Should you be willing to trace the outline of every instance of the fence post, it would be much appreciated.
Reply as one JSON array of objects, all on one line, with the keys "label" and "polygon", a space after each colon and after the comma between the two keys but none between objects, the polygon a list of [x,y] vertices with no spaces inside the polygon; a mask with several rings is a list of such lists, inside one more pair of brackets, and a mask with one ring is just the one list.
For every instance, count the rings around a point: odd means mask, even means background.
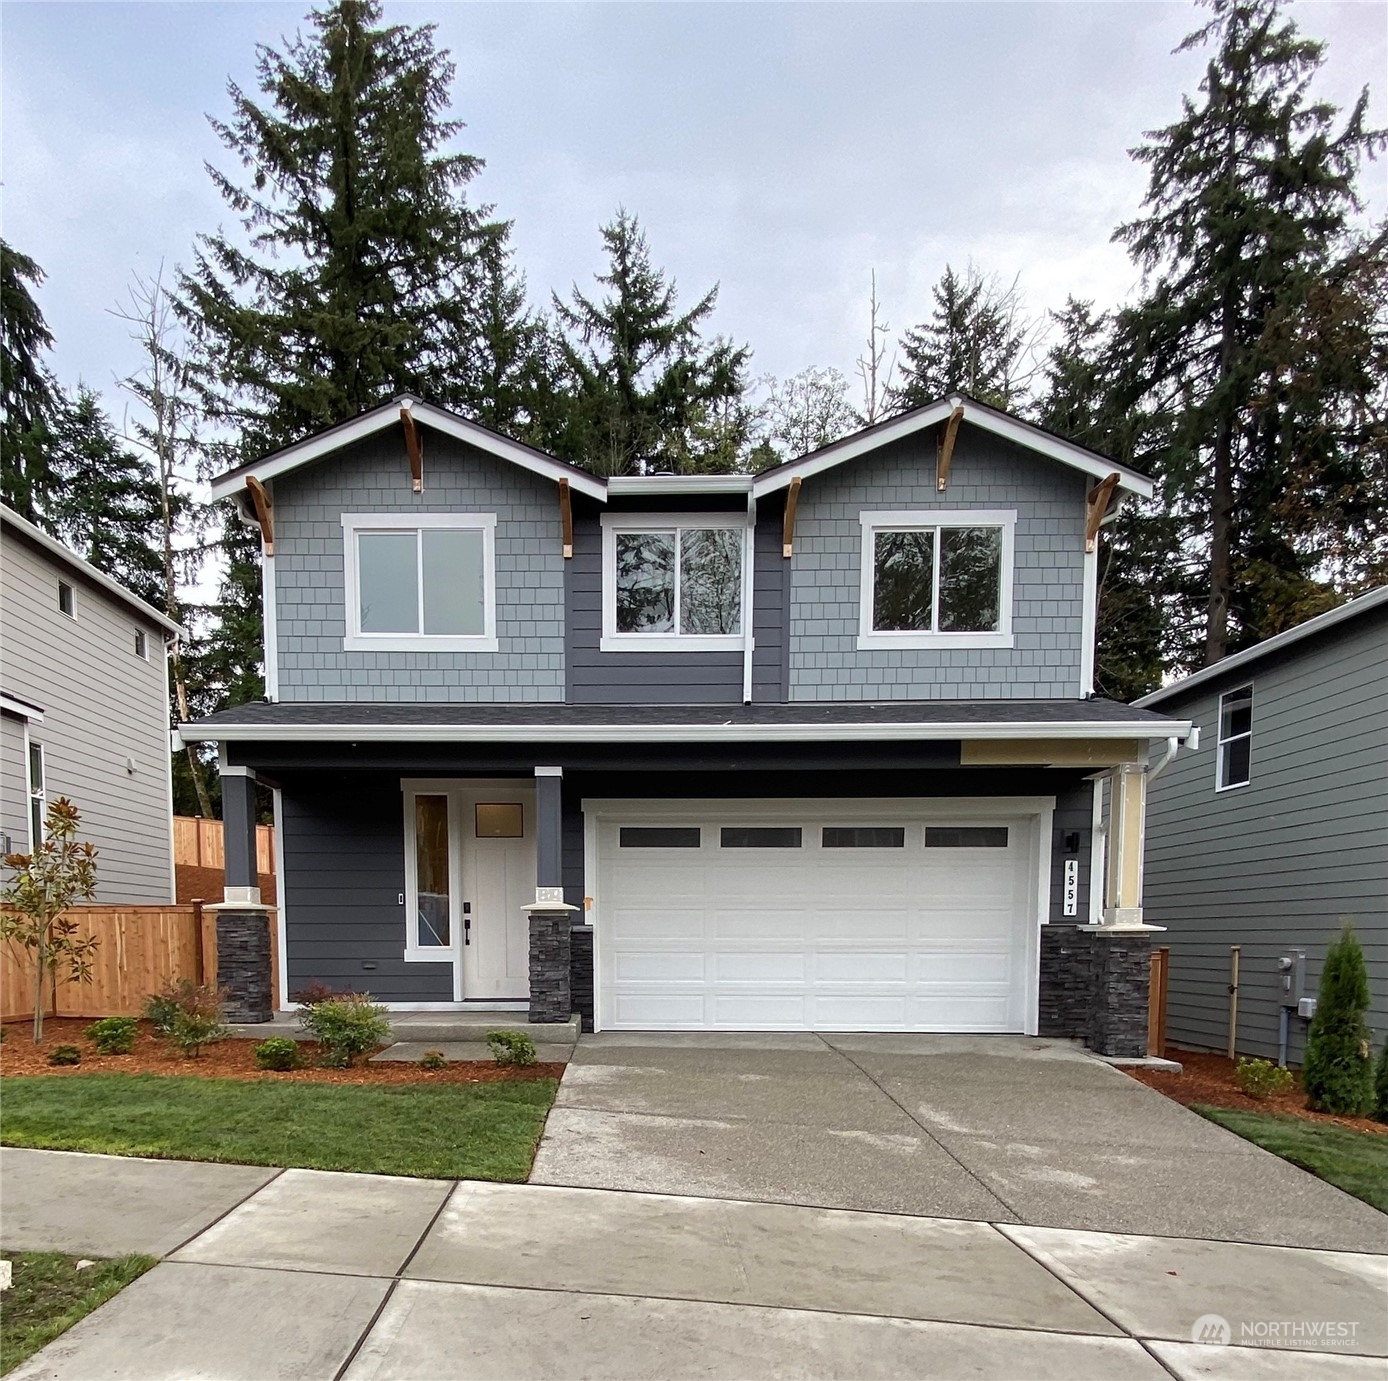
[{"label": "fence post", "polygon": [[195,935],[195,983],[201,987],[206,981],[205,936],[203,926],[203,899],[193,899],[191,903],[193,910],[193,916]]}]

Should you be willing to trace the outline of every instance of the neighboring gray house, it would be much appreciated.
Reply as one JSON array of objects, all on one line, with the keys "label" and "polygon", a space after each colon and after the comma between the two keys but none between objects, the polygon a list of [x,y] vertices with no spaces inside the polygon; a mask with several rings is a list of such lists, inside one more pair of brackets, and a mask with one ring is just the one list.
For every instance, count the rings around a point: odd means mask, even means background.
[{"label": "neighboring gray house", "polygon": [[166,646],[178,626],[9,508],[0,507],[0,831],[14,852],[29,852],[41,828],[47,801],[67,796],[81,811],[80,837],[98,848],[97,902],[165,905],[174,899],[169,719]]},{"label": "neighboring gray house", "polygon": [[[263,537],[268,698],[180,728],[220,747],[228,844],[227,900],[244,908],[243,938],[265,932],[248,851],[256,779],[273,789],[281,852],[276,920],[286,961],[277,1006],[311,981],[368,990],[395,1008],[526,1007],[548,1019],[578,1009],[601,1029],[828,1029],[1053,1032],[1115,1049],[1145,1043],[1146,943],[1139,887],[1146,765],[1185,737],[1184,722],[1092,697],[1098,529],[1128,496],[1152,493],[1146,477],[966,397],[941,400],[758,475],[598,477],[408,397],[215,479],[213,497],[235,499]],[[1110,780],[1107,864],[1090,855],[1095,773]]]},{"label": "neighboring gray house", "polygon": [[[1388,1030],[1388,587],[1380,588],[1135,702],[1194,722],[1201,730],[1199,751],[1180,754],[1151,787],[1146,859],[1147,919],[1168,929],[1159,942],[1171,946],[1167,1035],[1173,1042],[1195,1048],[1225,1050],[1229,1024],[1230,946],[1241,946],[1236,1045],[1238,1052],[1277,1059],[1283,974],[1278,961],[1296,948],[1306,951],[1304,994],[1314,998],[1326,950],[1346,920],[1352,921],[1366,953],[1373,1003],[1369,1019],[1380,1037]],[[1299,1064],[1309,1023],[1290,1009],[1288,1061]]]}]

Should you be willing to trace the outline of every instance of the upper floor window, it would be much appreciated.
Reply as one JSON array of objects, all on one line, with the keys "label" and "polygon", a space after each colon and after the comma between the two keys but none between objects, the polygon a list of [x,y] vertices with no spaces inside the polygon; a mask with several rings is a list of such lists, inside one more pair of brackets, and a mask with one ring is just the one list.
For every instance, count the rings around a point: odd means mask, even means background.
[{"label": "upper floor window", "polygon": [[495,514],[421,514],[416,516],[343,514],[347,651],[496,651],[495,612]]},{"label": "upper floor window", "polygon": [[999,648],[1012,647],[1011,604],[1015,512],[990,510],[924,511],[904,512],[865,512],[860,515],[862,529],[859,649],[951,647]]},{"label": "upper floor window", "polygon": [[63,581],[58,581],[58,605],[60,612],[71,618],[76,618],[75,603],[75,593],[71,584]]},{"label": "upper floor window", "polygon": [[148,660],[148,645],[146,632],[138,629],[134,631],[134,651],[136,656],[142,659]]},{"label": "upper floor window", "polygon": [[1217,791],[1248,785],[1251,777],[1251,746],[1253,687],[1249,685],[1225,693],[1220,696],[1217,768]]},{"label": "upper floor window", "polygon": [[747,527],[742,515],[661,514],[635,517],[603,515],[603,651],[710,650],[741,646]]},{"label": "upper floor window", "polygon": [[27,778],[29,801],[30,853],[35,853],[43,842],[46,813],[46,766],[44,745],[30,742],[28,749]]}]

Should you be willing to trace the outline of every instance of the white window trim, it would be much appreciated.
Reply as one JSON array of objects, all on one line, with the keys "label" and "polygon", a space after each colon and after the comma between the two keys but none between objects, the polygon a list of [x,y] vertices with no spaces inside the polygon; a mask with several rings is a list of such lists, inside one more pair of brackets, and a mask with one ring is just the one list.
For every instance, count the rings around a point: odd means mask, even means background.
[{"label": "white window trim", "polygon": [[[346,632],[343,650],[397,652],[495,652],[499,649],[496,633],[495,589],[496,583],[495,537],[496,513],[365,514],[343,513],[342,518]],[[484,537],[483,568],[484,609],[484,632],[480,635],[444,635],[389,633],[363,633],[360,628],[358,552],[357,535],[362,532],[383,532],[417,533],[426,530],[480,530]],[[418,560],[422,562],[422,542],[418,547]],[[422,601],[422,569],[419,590]]]},{"label": "white window trim", "polygon": [[[1220,694],[1216,710],[1216,784],[1215,789],[1217,794],[1247,788],[1251,783],[1252,759],[1252,711],[1254,703],[1254,687],[1252,681]],[[1250,727],[1246,732],[1224,737],[1224,702],[1231,695],[1237,694],[1245,690],[1249,692]],[[1224,749],[1227,744],[1245,738],[1249,741],[1249,775],[1247,780],[1231,783],[1224,783]]]},{"label": "white window trim", "polygon": [[[57,609],[61,616],[69,618],[74,622],[78,621],[77,602],[77,588],[74,582],[60,578],[57,582]],[[72,606],[70,611],[63,608],[62,603],[62,592],[65,588],[69,591]]]},{"label": "white window trim", "polygon": [[[35,854],[43,840],[43,828],[46,823],[48,774],[45,745],[31,741],[26,720],[24,738],[24,761],[26,804],[26,831],[29,837],[29,854]],[[37,750],[41,780],[37,790],[34,785],[32,767],[32,755]],[[39,803],[38,821],[39,829],[35,831],[35,802]]]},{"label": "white window trim", "polygon": [[149,635],[146,630],[136,627],[134,631],[136,645],[134,649],[134,655],[138,658],[147,662],[150,660],[149,645]]},{"label": "white window trim", "polygon": [[[603,621],[600,652],[696,652],[740,650],[754,645],[745,626],[751,605],[751,562],[748,555],[750,544],[745,535],[742,547],[740,617],[744,631],[735,634],[623,633],[616,630],[616,537],[619,532],[655,532],[718,527],[746,532],[750,525],[744,513],[666,513],[602,514],[602,599]],[[678,606],[679,560],[676,556],[676,610]]]},{"label": "white window trim", "polygon": [[[427,782],[402,782],[404,802],[405,862],[405,944],[403,959],[410,962],[449,962],[457,965],[459,951],[458,932],[462,924],[461,914],[455,914],[459,889],[456,883],[460,862],[455,813],[458,807],[454,791],[448,786],[433,786]],[[443,946],[425,946],[417,943],[417,923],[418,901],[416,818],[415,798],[421,795],[442,795],[446,798],[448,815],[447,845],[449,857],[449,919],[451,943]],[[459,1000],[456,971],[454,999]]]},{"label": "white window trim", "polygon": [[[945,649],[952,648],[996,649],[1013,647],[1012,618],[1016,510],[961,509],[955,510],[862,511],[860,512],[860,623],[857,650]],[[893,530],[919,531],[946,527],[998,527],[1002,534],[998,630],[986,632],[936,632],[875,630],[873,624],[875,569],[875,533]],[[937,538],[934,547],[934,606],[938,615],[938,591],[940,544]]]}]

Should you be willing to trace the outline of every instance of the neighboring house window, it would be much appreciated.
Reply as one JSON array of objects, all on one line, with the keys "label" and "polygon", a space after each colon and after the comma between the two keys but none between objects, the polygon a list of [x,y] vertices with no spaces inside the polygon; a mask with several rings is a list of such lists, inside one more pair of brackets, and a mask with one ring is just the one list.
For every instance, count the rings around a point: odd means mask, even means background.
[{"label": "neighboring house window", "polygon": [[743,516],[663,514],[634,517],[603,516],[603,651],[714,650],[742,646],[747,526]]},{"label": "neighboring house window", "polygon": [[1217,791],[1248,785],[1251,775],[1251,743],[1253,692],[1252,686],[1246,686],[1221,695],[1218,743],[1217,778]]},{"label": "neighboring house window", "polygon": [[75,619],[75,595],[73,587],[68,582],[58,581],[58,606],[61,612],[67,616]]},{"label": "neighboring house window", "polygon": [[35,852],[43,840],[46,810],[45,757],[44,746],[30,742],[28,749],[28,780],[30,823],[30,852]]},{"label": "neighboring house window", "polygon": [[495,610],[495,514],[377,515],[343,515],[347,651],[496,651]]},{"label": "neighboring house window", "polygon": [[148,659],[148,650],[146,633],[142,630],[135,630],[134,635],[134,651],[136,656],[143,659]]},{"label": "neighboring house window", "polygon": [[999,648],[1012,647],[1011,604],[1015,511],[959,510],[955,511],[863,512],[860,517],[862,528],[859,649],[953,647]]}]

